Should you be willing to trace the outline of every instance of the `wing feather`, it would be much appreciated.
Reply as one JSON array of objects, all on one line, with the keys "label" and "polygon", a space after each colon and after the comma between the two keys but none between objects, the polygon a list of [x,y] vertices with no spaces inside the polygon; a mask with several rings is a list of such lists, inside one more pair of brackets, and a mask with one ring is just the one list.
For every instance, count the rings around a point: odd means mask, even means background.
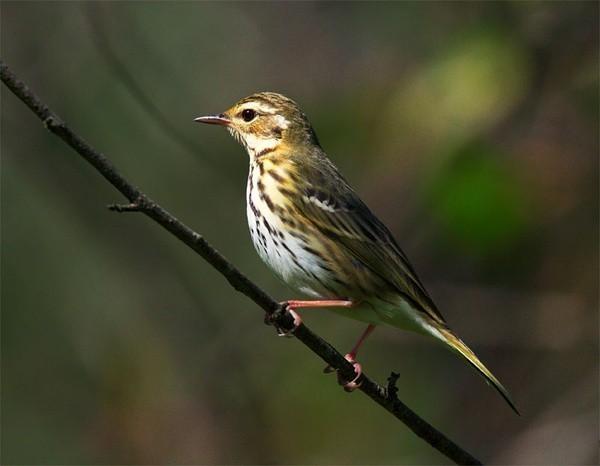
[{"label": "wing feather", "polygon": [[[408,260],[385,225],[372,213],[334,167],[328,160],[323,174],[323,163],[318,164],[321,172],[313,175],[305,173],[301,177],[300,195],[291,200],[298,214],[324,234],[333,239],[368,269],[406,299],[414,307],[435,321],[444,323],[445,321],[425,289]],[[313,184],[308,180],[321,180],[327,182],[327,191]],[[303,171],[312,167],[303,164]]]}]

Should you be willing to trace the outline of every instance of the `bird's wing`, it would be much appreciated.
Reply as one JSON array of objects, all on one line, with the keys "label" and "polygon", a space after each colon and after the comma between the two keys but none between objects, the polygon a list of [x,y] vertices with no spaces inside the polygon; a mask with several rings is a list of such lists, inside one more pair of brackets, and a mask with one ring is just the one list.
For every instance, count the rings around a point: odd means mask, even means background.
[{"label": "bird's wing", "polygon": [[429,296],[406,257],[387,228],[369,209],[335,169],[331,166],[334,183],[330,180],[325,181],[322,173],[316,178],[326,182],[327,190],[304,181],[313,177],[303,177],[300,196],[295,196],[294,204],[298,213],[307,221],[324,234],[333,239],[372,272],[386,282],[418,310],[437,322],[444,323],[444,319]]}]

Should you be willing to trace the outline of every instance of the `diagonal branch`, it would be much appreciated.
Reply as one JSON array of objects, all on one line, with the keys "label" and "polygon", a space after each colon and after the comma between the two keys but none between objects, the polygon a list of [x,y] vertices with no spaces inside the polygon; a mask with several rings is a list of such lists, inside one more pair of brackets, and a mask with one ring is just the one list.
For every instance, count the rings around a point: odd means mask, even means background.
[{"label": "diagonal branch", "polygon": [[[250,298],[268,314],[273,323],[285,330],[293,330],[293,319],[285,307],[276,302],[273,298],[251,281],[200,235],[178,220],[123,177],[106,157],[95,149],[74,132],[53,112],[20,80],[16,77],[4,62],[0,60],[0,76],[5,85],[42,120],[47,129],[59,137],[89,163],[110,183],[129,200],[130,204],[109,206],[114,211],[138,211],[151,218],[195,251],[224,276],[235,289]],[[392,373],[385,389],[362,373],[360,390],[401,421],[416,434],[441,453],[458,464],[480,464],[482,463],[421,418],[398,399],[395,384],[398,375]],[[294,331],[294,336],[331,366],[339,371],[346,380],[351,380],[355,376],[353,366],[330,344],[314,333],[306,325],[302,324]]]}]

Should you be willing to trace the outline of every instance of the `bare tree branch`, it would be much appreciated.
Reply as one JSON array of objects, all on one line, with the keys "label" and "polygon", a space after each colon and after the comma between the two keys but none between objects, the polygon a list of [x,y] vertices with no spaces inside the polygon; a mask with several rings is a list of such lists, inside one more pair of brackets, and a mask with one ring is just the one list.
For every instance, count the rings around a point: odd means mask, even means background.
[{"label": "bare tree branch", "polygon": [[[110,183],[131,202],[127,204],[108,206],[113,210],[121,212],[130,211],[138,211],[151,218],[195,251],[224,276],[235,289],[250,298],[269,315],[269,320],[284,330],[293,330],[293,319],[287,309],[252,282],[200,235],[178,220],[124,178],[104,155],[96,150],[73,131],[53,112],[20,80],[16,77],[4,62],[0,60],[0,76],[6,86],[41,119],[47,129],[59,137],[88,162]],[[445,456],[458,464],[480,464],[482,463],[421,418],[397,398],[397,374],[392,373],[385,389],[362,373],[360,390],[406,425],[416,434]],[[334,347],[314,333],[306,325],[302,324],[294,332],[294,336],[332,367],[338,370],[342,377],[348,381],[355,377],[354,368]]]}]

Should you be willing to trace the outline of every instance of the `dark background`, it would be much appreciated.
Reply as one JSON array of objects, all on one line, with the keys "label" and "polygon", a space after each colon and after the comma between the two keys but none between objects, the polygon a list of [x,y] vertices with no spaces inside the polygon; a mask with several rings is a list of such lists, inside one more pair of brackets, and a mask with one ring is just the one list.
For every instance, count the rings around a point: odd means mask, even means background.
[{"label": "dark background", "polygon": [[[257,258],[246,228],[244,193],[248,157],[223,130],[193,124],[193,117],[222,111],[243,96],[259,90],[279,91],[296,99],[310,117],[326,151],[370,206],[392,229],[451,325],[509,388],[524,416],[518,418],[464,362],[432,341],[394,329],[379,328],[360,355],[365,371],[382,383],[392,369],[400,373],[399,394],[416,411],[485,462],[500,464],[590,464],[598,462],[598,2],[342,3],[115,3],[2,2],[2,59],[86,140],[110,157],[132,182],[205,237],[260,285],[279,299],[294,298]],[[321,375],[323,363],[296,341],[277,338],[262,322],[262,312],[183,245],[141,215],[111,213],[103,206],[123,199],[61,141],[49,134],[30,112],[2,86],[2,464],[150,464],[167,463],[441,464],[447,461],[360,393],[344,394],[332,376]],[[317,309],[303,313],[307,323],[343,351],[350,347],[363,325]]]}]

